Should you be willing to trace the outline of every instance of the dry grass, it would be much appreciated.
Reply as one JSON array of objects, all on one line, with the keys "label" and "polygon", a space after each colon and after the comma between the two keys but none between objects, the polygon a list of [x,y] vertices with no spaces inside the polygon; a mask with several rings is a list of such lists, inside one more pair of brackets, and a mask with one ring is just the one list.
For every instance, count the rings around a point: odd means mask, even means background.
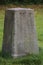
[{"label": "dry grass", "polygon": [[8,8],[14,8],[19,7],[28,8],[32,8],[36,9],[36,10],[40,8],[41,10],[43,7],[43,5],[14,5],[10,4],[8,5],[0,5],[0,10]]}]

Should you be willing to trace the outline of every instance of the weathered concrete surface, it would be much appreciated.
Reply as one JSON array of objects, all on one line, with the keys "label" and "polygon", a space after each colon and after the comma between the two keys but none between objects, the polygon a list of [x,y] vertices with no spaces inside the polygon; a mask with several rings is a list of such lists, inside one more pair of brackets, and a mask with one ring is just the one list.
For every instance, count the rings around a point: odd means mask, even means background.
[{"label": "weathered concrete surface", "polygon": [[38,54],[39,52],[39,50],[37,42],[36,30],[34,20],[34,11],[32,9],[24,8],[9,8],[11,9],[7,9],[5,15],[4,27],[4,31],[3,42],[3,50],[2,48],[3,53],[8,53],[12,56],[14,56],[12,57],[16,56],[14,57],[21,56],[25,55],[29,53],[32,54],[33,53],[34,54]]}]

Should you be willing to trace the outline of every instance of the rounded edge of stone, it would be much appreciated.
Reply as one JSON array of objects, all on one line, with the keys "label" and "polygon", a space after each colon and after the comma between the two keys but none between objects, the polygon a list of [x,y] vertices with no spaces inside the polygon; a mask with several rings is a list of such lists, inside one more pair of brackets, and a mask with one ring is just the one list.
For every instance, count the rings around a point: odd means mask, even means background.
[{"label": "rounded edge of stone", "polygon": [[5,10],[15,11],[22,10],[26,10],[33,11],[35,9],[27,8],[8,8]]}]

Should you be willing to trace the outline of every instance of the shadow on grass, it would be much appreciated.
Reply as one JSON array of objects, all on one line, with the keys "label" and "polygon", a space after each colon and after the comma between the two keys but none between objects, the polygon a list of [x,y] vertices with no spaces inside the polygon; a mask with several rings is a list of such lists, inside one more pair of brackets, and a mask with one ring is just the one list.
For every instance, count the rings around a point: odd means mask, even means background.
[{"label": "shadow on grass", "polygon": [[8,53],[4,54],[3,54],[1,50],[0,53],[0,58],[7,59],[11,59],[12,58],[11,55],[6,54]]},{"label": "shadow on grass", "polygon": [[41,54],[37,55],[32,55],[34,54],[29,55],[28,53],[28,55],[23,57],[17,58],[16,59],[11,57],[12,56],[5,55],[4,56],[0,50],[0,65],[4,65],[2,64],[7,65],[32,65],[30,64],[35,65],[41,65],[41,61],[40,57],[43,53],[41,48],[39,49]]},{"label": "shadow on grass", "polygon": [[0,50],[0,57],[2,57],[2,52]]}]

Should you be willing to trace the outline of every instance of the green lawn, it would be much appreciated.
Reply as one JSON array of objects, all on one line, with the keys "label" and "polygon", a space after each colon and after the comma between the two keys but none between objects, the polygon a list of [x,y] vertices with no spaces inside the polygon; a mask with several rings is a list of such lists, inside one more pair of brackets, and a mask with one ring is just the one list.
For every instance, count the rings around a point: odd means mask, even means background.
[{"label": "green lawn", "polygon": [[2,10],[0,10],[0,51],[2,48],[2,42],[3,34],[3,30],[4,26],[3,28],[4,24],[4,11]]},{"label": "green lawn", "polygon": [[[35,18],[36,28],[37,32],[38,44],[41,49],[40,50],[39,57],[41,58],[42,62],[42,64],[40,65],[43,65],[43,9],[36,9],[35,12]],[[2,50],[2,46],[3,34],[4,21],[5,11],[4,10],[0,10],[0,51]],[[14,65],[14,58],[13,60],[9,58],[10,59],[6,58],[8,59],[1,57],[1,52],[0,53],[0,65]],[[29,56],[28,56],[24,58],[29,58]],[[17,62],[19,62],[18,59]],[[19,65],[18,63],[17,65]],[[33,63],[32,65],[34,65]],[[33,59],[33,56],[32,57]],[[30,56],[30,58],[31,58],[31,57]],[[22,58],[22,60],[23,60],[23,59]],[[30,63],[30,60],[29,61]],[[15,65],[16,65],[16,64],[15,63]],[[21,64],[20,63],[20,65],[21,65]],[[38,65],[38,64],[37,63],[37,65]]]},{"label": "green lawn", "polygon": [[35,20],[36,18],[36,25],[38,38],[40,48],[41,47],[43,47],[43,9],[38,9],[40,10],[36,11]]}]

